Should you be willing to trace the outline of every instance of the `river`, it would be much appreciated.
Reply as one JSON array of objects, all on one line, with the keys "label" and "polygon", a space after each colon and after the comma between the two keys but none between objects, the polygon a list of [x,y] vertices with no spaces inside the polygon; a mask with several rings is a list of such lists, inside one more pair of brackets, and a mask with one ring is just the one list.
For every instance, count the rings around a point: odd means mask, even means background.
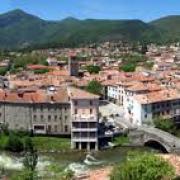
[{"label": "river", "polygon": [[[131,151],[149,151],[149,149],[145,148],[140,148],[120,147],[116,147],[118,148],[111,149],[95,152],[92,153],[87,155],[87,153],[85,152],[77,152],[51,153],[43,153],[39,154],[38,162],[37,166],[37,170],[40,175],[43,176],[43,174],[47,174],[49,170],[48,167],[52,166],[50,165],[55,165],[61,167],[65,169],[69,169],[73,170],[76,174],[76,175],[87,172],[90,170],[99,168],[104,166],[108,166],[116,163],[123,162],[123,161],[126,157],[128,152]],[[19,155],[17,155],[5,152],[1,152],[0,155],[0,167],[6,175],[10,177],[13,173],[14,172],[23,170],[23,162],[22,164],[23,159],[24,158]]]}]

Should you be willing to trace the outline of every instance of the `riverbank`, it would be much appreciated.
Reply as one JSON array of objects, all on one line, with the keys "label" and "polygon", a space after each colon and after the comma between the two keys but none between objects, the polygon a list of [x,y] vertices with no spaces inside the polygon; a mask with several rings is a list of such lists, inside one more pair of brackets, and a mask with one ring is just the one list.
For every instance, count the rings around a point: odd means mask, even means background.
[{"label": "riverbank", "polygon": [[28,141],[32,141],[32,143],[35,149],[39,152],[64,152],[71,151],[71,147],[70,140],[69,138],[53,137],[41,136],[35,136],[31,137],[27,134],[12,132],[14,133],[6,133],[8,134],[2,133],[0,135],[0,150],[4,151],[17,152],[19,153],[23,151],[27,147],[25,146],[31,142]]},{"label": "riverbank", "polygon": [[52,137],[33,137],[31,138],[35,148],[36,150],[37,148],[38,152],[58,152],[71,151],[71,148],[70,139],[66,138]]},{"label": "riverbank", "polygon": [[112,167],[108,166],[106,167],[105,167],[98,169],[89,171],[88,176],[87,178],[83,179],[84,180],[109,180],[109,176],[112,170]]},{"label": "riverbank", "polygon": [[[112,166],[108,166],[106,167],[100,168],[96,170],[93,170],[89,171],[88,176],[87,178],[83,179],[84,180],[109,180],[109,176],[113,168]],[[172,154],[160,154],[160,156],[169,162],[175,169],[176,175],[179,176],[180,176],[180,155]]]},{"label": "riverbank", "polygon": [[180,176],[180,155],[172,154],[161,154],[160,156],[162,157],[170,163],[175,169],[176,175],[179,176]]}]

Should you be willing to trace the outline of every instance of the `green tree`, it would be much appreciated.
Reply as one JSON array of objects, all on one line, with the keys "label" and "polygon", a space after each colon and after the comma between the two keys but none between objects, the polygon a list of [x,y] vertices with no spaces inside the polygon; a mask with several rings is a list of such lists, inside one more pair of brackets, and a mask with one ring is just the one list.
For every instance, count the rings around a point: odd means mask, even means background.
[{"label": "green tree", "polygon": [[14,173],[12,177],[11,176],[11,180],[38,180],[38,178],[37,173],[30,171],[29,171],[25,169],[23,171]]},{"label": "green tree", "polygon": [[98,74],[101,69],[99,66],[94,65],[90,65],[86,67],[87,71],[91,74]]},{"label": "green tree", "polygon": [[89,82],[86,88],[87,91],[94,94],[100,95],[102,91],[102,87],[101,83],[97,82],[99,81],[93,80]]},{"label": "green tree", "polygon": [[175,176],[175,172],[174,169],[168,162],[161,158],[157,156],[150,153],[142,153],[135,152],[137,153],[132,153],[128,155],[126,161],[123,163],[114,167],[113,171],[111,172],[110,179],[113,180],[161,180],[165,179],[169,180],[173,178]]},{"label": "green tree", "polygon": [[123,72],[134,72],[136,68],[136,64],[134,63],[128,63],[123,65],[118,69],[125,71]]},{"label": "green tree", "polygon": [[145,68],[146,68],[150,70],[153,68],[154,64],[154,62],[145,62],[144,64]]},{"label": "green tree", "polygon": [[33,73],[38,74],[44,74],[50,71],[48,70],[50,69],[38,69],[33,71],[35,72]]},{"label": "green tree", "polygon": [[167,132],[172,133],[174,134],[176,130],[176,127],[173,121],[174,120],[169,119],[165,119],[161,117],[156,117],[153,121],[156,128],[158,128]]},{"label": "green tree", "polygon": [[31,152],[26,152],[26,154],[23,161],[23,164],[26,170],[33,171],[35,171],[38,161],[38,156],[37,151],[33,151]]},{"label": "green tree", "polygon": [[19,152],[23,151],[24,148],[23,143],[20,137],[19,137],[14,133],[10,133],[6,146],[6,149],[13,152]]},{"label": "green tree", "polygon": [[1,67],[0,70],[0,75],[3,76],[7,73],[8,69],[9,68]]},{"label": "green tree", "polygon": [[0,131],[6,135],[9,135],[9,131],[8,124],[4,123],[2,124],[0,124]]},{"label": "green tree", "polygon": [[30,137],[26,137],[24,141],[24,150],[27,152],[33,152],[34,150],[34,146],[31,138]]}]

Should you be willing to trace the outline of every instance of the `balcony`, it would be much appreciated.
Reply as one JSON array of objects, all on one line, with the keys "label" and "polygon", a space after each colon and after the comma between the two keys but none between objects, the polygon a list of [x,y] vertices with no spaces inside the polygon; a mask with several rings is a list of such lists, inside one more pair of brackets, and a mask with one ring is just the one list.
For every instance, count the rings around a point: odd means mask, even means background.
[{"label": "balcony", "polygon": [[72,121],[81,122],[97,122],[98,121],[96,116],[94,115],[75,115],[75,113],[72,117]]},{"label": "balcony", "polygon": [[72,136],[71,141],[76,142],[97,142],[98,140],[98,138],[96,137],[73,137]]},{"label": "balcony", "polygon": [[99,130],[96,128],[78,128],[72,127],[71,131],[74,132],[96,132]]}]

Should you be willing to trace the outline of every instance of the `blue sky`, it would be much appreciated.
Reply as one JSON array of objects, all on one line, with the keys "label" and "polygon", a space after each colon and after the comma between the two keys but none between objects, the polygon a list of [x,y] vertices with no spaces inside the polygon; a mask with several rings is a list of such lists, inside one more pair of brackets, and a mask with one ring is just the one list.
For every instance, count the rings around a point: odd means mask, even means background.
[{"label": "blue sky", "polygon": [[154,19],[168,15],[180,15],[180,0],[0,0],[0,14],[14,9],[21,9],[27,12],[38,16],[44,19],[53,20],[59,20],[70,16],[81,19],[91,18],[100,19],[140,19],[145,21],[149,21]]}]

